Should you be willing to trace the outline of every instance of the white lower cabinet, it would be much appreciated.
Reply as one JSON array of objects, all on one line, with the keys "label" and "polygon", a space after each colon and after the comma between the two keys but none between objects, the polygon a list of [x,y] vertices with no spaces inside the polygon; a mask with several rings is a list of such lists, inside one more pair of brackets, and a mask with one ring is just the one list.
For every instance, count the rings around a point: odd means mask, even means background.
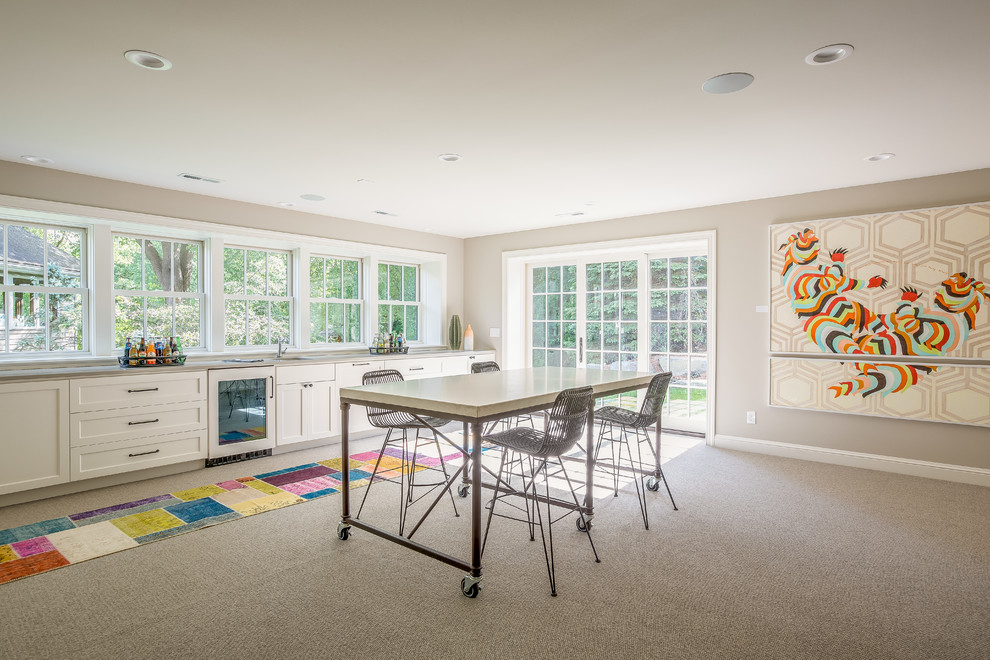
[{"label": "white lower cabinet", "polygon": [[495,352],[472,352],[456,356],[437,358],[441,363],[441,371],[443,375],[448,375],[467,374],[471,373],[471,364],[494,360]]},{"label": "white lower cabinet", "polygon": [[50,381],[11,383],[0,385],[0,418],[2,425],[0,436],[0,494],[10,493],[68,482],[70,478],[69,461],[69,380],[54,380]]},{"label": "white lower cabinet", "polygon": [[339,433],[333,412],[338,406],[335,369],[333,364],[278,366],[276,370],[276,445],[280,446],[327,438]]},{"label": "white lower cabinet", "polygon": [[[383,360],[361,360],[352,362],[337,363],[337,388],[352,387],[362,385],[362,377],[367,372],[380,370],[386,368]],[[351,406],[349,410],[349,433],[353,433],[371,430],[373,428],[367,420],[365,408],[361,406]],[[334,408],[333,414],[339,425],[340,414],[339,405]]]},{"label": "white lower cabinet", "polygon": [[74,379],[70,383],[71,400],[70,404],[71,480],[77,480],[98,477],[206,458],[208,453],[206,372],[189,370],[157,372],[152,368],[145,372],[114,376]]}]

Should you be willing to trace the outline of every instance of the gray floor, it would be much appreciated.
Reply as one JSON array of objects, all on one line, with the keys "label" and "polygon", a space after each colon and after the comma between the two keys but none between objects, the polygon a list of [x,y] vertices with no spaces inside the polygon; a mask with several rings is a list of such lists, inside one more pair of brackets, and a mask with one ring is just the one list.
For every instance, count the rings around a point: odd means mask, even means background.
[{"label": "gray floor", "polygon": [[[486,554],[484,592],[474,601],[459,595],[459,571],[359,531],[345,543],[335,538],[341,498],[333,496],[217,526],[0,586],[3,613],[0,652],[2,658],[238,658],[245,657],[332,658],[369,654],[384,658],[488,657],[855,658],[986,658],[990,642],[990,549],[986,536],[990,489],[862,470],[721,450],[699,445],[670,460],[664,467],[681,511],[673,511],[663,492],[650,496],[651,529],[644,531],[632,487],[599,500],[594,537],[603,561],[595,565],[587,541],[567,518],[555,527],[560,597],[550,598],[542,549],[517,522],[496,520]],[[2,512],[3,521],[78,512],[104,497],[112,503],[260,471],[246,463],[178,477],[14,507]],[[420,540],[466,556],[469,517],[455,518],[447,501],[419,532]],[[390,525],[398,502],[396,487],[384,483],[372,490],[366,517]],[[285,467],[328,456],[318,450],[265,460]]]}]

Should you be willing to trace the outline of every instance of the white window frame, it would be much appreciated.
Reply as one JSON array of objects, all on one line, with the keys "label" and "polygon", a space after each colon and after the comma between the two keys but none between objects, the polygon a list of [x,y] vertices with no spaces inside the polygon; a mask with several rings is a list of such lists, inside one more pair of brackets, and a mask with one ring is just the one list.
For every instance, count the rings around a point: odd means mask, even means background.
[{"label": "white window frame", "polygon": [[[371,335],[383,331],[387,335],[394,321],[392,317],[392,306],[415,307],[417,310],[417,339],[407,340],[411,344],[423,344],[424,329],[423,316],[423,270],[420,264],[401,261],[378,261],[378,266],[395,266],[403,268],[403,278],[402,289],[405,290],[405,268],[412,267],[416,270],[416,299],[412,301],[383,299],[379,297],[380,293],[380,281],[375,290],[376,303],[374,307],[374,330]],[[383,330],[380,325],[380,309],[381,305],[389,305],[389,327]],[[404,335],[408,338],[408,332],[405,328],[405,317],[403,321]]]},{"label": "white window frame", "polygon": [[[0,235],[4,239],[0,275],[4,275],[0,290],[4,293],[3,305],[0,309],[0,322],[3,339],[0,343],[0,359],[9,360],[41,356],[49,357],[87,355],[91,353],[90,342],[90,293],[88,271],[90,243],[89,233],[85,227],[23,220],[15,216],[4,213],[0,217]],[[81,296],[81,349],[72,351],[52,350],[51,324],[46,312],[46,320],[43,326],[45,334],[45,351],[10,351],[12,313],[14,305],[14,296],[19,293],[56,295],[63,294]],[[46,235],[42,240],[44,247],[41,285],[15,284],[11,282],[9,252],[10,243],[7,227],[11,225],[44,230]],[[57,287],[48,285],[49,245],[47,239],[47,231],[67,231],[80,233],[80,256],[79,287]]]},{"label": "white window frame", "polygon": [[446,253],[249,227],[20,197],[0,194],[0,217],[14,224],[33,224],[84,231],[86,237],[85,276],[87,301],[84,311],[84,330],[88,338],[88,351],[0,354],[0,363],[13,366],[17,361],[35,363],[58,360],[59,364],[102,365],[120,356],[114,342],[113,233],[139,235],[181,242],[203,242],[200,278],[204,301],[201,309],[203,348],[186,351],[201,356],[258,353],[267,347],[224,346],[223,247],[276,250],[290,253],[290,326],[296,348],[325,354],[355,350],[350,344],[308,346],[308,306],[300,303],[308,298],[308,280],[294,264],[307,264],[309,252],[361,259],[364,297],[363,342],[371,341],[370,329],[377,326],[377,263],[382,262],[418,266],[420,306],[419,320],[420,344],[427,346],[446,346],[448,310],[447,305],[448,284],[456,288],[459,284],[448,282]]},{"label": "white window frame", "polygon": [[[204,276],[205,246],[202,240],[155,236],[122,231],[111,233],[111,251],[115,255],[115,241],[118,237],[142,241],[141,257],[143,262],[145,256],[143,247],[145,241],[156,241],[192,245],[196,247],[198,264],[197,288],[196,292],[179,292],[174,290],[174,268],[172,290],[148,290],[145,278],[145,267],[141,268],[141,289],[116,289],[116,259],[114,258],[111,275],[114,286],[112,293],[113,315],[113,333],[116,333],[116,300],[118,296],[143,297],[142,327],[145,334],[140,336],[150,337],[147,322],[147,299],[157,297],[183,299],[197,299],[199,303],[199,340],[193,345],[183,339],[183,350],[202,349],[205,345],[204,320],[206,316],[206,297],[204,291]],[[172,332],[171,336],[175,336],[175,308],[172,310]],[[115,337],[111,336],[111,345],[118,350],[123,346],[117,346]]]},{"label": "white window frame", "polygon": [[[298,276],[292,250],[242,245],[224,244],[221,249],[220,260],[222,265],[226,261],[226,250],[238,250],[243,252],[244,266],[243,270],[245,287],[242,294],[231,294],[226,292],[225,270],[221,268],[215,275],[223,292],[220,317],[226,319],[227,301],[245,301],[245,344],[226,344],[227,328],[223,328],[223,346],[225,350],[270,348],[276,345],[281,338],[273,335],[271,308],[271,302],[287,302],[289,306],[288,318],[289,324],[283,344],[294,344],[292,337],[297,325],[295,321],[296,305],[294,294],[294,281]],[[267,292],[270,284],[270,270],[268,254],[286,255],[286,295],[246,294],[248,273],[247,260],[248,252],[265,252],[265,287]],[[250,343],[249,315],[248,311],[252,302],[268,302],[267,325],[267,337],[270,341],[265,344]]]},{"label": "white window frame", "polygon": [[[308,338],[308,345],[314,347],[353,347],[361,344],[365,341],[366,331],[365,315],[366,288],[364,284],[365,280],[365,274],[363,260],[359,258],[311,252],[305,260],[305,278],[310,288],[305,305],[309,313],[308,323],[303,331],[304,336]],[[346,331],[347,305],[358,305],[360,309],[360,328],[357,341],[352,342],[343,341],[339,342],[312,342],[312,335],[313,320],[312,315],[312,304],[344,304],[345,331]],[[357,263],[358,281],[358,298],[335,298],[312,296],[310,271],[312,259],[322,259],[324,264],[324,292],[326,284],[326,265],[329,260],[336,260],[353,262]],[[328,328],[328,311],[324,319],[324,333]],[[300,258],[300,272],[303,272],[302,260]]]}]

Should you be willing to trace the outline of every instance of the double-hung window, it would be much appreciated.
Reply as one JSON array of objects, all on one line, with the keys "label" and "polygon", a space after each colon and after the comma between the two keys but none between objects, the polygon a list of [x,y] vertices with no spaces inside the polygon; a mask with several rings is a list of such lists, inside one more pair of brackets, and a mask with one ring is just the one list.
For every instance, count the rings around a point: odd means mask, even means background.
[{"label": "double-hung window", "polygon": [[419,278],[421,273],[418,265],[387,263],[379,263],[378,272],[378,301],[379,331],[385,333],[402,333],[407,341],[419,341],[420,333],[420,315],[421,307]]},{"label": "double-hung window", "polygon": [[202,262],[203,243],[133,236],[119,234],[113,236],[114,270],[115,347],[123,347],[128,337],[166,338],[177,337],[184,348],[203,347],[203,290],[200,266]]},{"label": "double-hung window", "polygon": [[309,270],[310,297],[309,301],[310,319],[310,343],[314,345],[341,343],[358,343],[362,341],[361,321],[362,313],[361,260],[315,255],[310,257]]},{"label": "double-hung window", "polygon": [[225,346],[269,346],[279,342],[291,343],[292,293],[290,287],[290,254],[285,251],[230,247],[224,247],[224,300]]},{"label": "double-hung window", "polygon": [[0,220],[0,353],[59,352],[88,350],[85,316],[88,308],[88,291],[86,287],[85,248],[85,232],[81,229],[50,226],[35,226],[7,223]]}]

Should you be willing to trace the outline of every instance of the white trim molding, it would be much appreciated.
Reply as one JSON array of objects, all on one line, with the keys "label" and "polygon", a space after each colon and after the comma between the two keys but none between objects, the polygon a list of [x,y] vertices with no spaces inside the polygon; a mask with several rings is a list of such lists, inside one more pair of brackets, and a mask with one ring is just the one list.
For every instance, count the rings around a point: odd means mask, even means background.
[{"label": "white trim molding", "polygon": [[714,447],[832,464],[942,480],[981,486],[990,487],[990,469],[985,469],[849,451],[716,434],[711,442]]}]

